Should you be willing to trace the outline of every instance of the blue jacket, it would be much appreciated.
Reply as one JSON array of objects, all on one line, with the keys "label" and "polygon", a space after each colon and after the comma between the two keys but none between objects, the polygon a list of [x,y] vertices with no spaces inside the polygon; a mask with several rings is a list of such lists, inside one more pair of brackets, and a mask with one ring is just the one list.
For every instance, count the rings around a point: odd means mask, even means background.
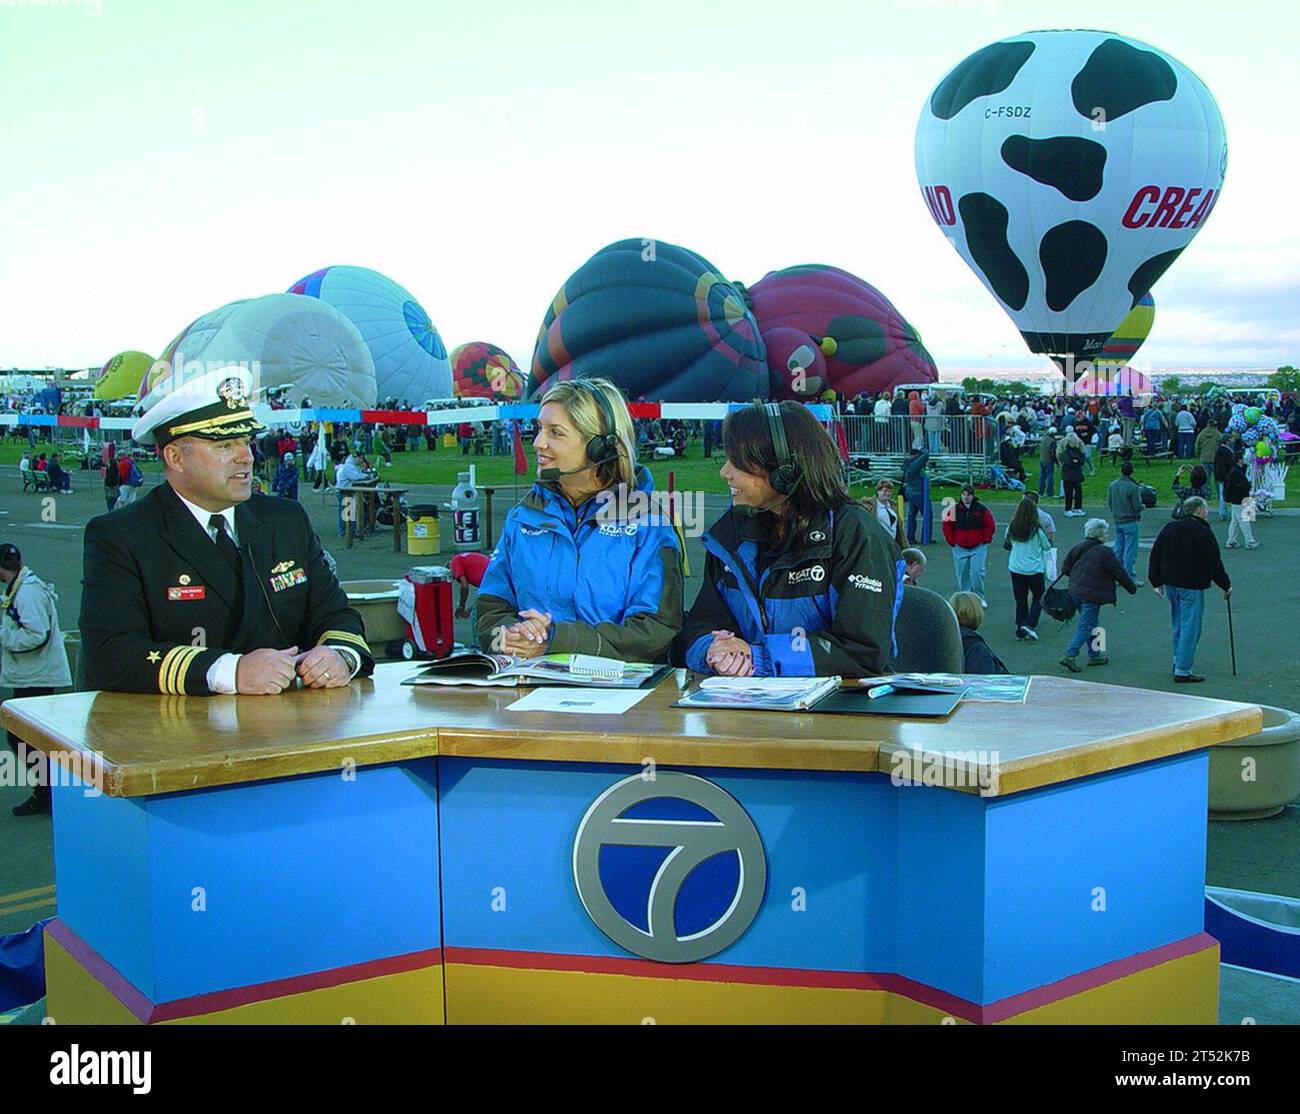
[{"label": "blue jacket", "polygon": [[296,465],[280,463],[273,481],[272,491],[284,497],[294,499],[298,499],[298,485],[299,479]]},{"label": "blue jacket", "polygon": [[780,552],[760,576],[757,571],[760,539],[770,527],[770,516],[729,510],[703,537],[707,557],[701,589],[680,634],[673,659],[699,673],[712,672],[705,660],[714,629],[729,629],[752,646],[756,676],[874,676],[887,671],[893,656],[893,625],[902,596],[903,565],[897,543],[869,511],[853,501],[815,519],[803,537]]},{"label": "blue jacket", "polygon": [[479,645],[491,649],[496,628],[517,623],[519,612],[530,609],[551,613],[553,625],[547,653],[578,652],[645,662],[661,661],[682,624],[682,566],[679,540],[664,508],[652,503],[653,483],[648,471],[639,467],[633,495],[616,498],[626,488],[610,488],[576,508],[554,487],[539,482],[509,514],[476,598]]}]

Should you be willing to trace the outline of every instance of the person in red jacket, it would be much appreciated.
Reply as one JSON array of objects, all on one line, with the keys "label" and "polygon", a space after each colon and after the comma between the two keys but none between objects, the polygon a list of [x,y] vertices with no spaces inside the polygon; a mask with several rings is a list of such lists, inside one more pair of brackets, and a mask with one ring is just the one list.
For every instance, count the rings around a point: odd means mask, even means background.
[{"label": "person in red jacket", "polygon": [[986,549],[996,533],[996,522],[991,511],[977,499],[973,485],[963,485],[960,501],[946,508],[943,514],[943,530],[945,539],[952,548],[958,591],[974,592],[980,599],[983,607],[988,606],[985,596]]}]

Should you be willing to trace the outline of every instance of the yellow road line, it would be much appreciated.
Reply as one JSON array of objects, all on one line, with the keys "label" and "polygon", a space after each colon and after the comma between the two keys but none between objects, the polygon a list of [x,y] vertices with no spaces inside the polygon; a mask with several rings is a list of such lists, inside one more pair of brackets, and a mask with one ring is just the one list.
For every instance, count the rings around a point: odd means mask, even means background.
[{"label": "yellow road line", "polygon": [[40,895],[52,894],[55,888],[53,884],[42,887],[0,895],[0,906],[12,901],[15,901]]},{"label": "yellow road line", "polygon": [[0,907],[0,916],[50,906],[56,905],[56,898],[52,895],[45,899],[12,906]]}]

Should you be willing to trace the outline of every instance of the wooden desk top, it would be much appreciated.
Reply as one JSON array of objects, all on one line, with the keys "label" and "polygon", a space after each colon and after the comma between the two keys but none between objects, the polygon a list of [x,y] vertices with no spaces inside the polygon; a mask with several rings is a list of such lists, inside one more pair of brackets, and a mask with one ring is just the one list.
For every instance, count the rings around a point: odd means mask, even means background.
[{"label": "wooden desk top", "polygon": [[399,684],[419,666],[411,663],[379,664],[373,677],[336,690],[294,690],[275,697],[185,697],[106,693],[79,693],[7,701],[0,710],[0,723],[45,752],[75,751],[102,771],[104,792],[118,796],[137,796],[340,769],[347,762],[369,765],[437,755],[482,758],[663,765],[880,772],[926,783],[944,761],[957,773],[942,784],[978,794],[977,769],[991,764],[997,780],[984,779],[986,796],[1003,795],[1206,747],[1258,732],[1263,713],[1253,705],[1044,676],[1034,677],[1025,705],[964,702],[942,721],[842,715],[687,710],[669,707],[685,684],[685,672],[679,670],[622,717],[506,711],[523,693],[513,688],[457,689]]}]

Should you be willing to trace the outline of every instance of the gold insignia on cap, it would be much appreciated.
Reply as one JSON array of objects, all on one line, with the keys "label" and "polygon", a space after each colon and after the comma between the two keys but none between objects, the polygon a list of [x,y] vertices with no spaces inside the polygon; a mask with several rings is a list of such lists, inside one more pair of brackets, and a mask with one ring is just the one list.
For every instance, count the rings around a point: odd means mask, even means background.
[{"label": "gold insignia on cap", "polygon": [[187,574],[181,574],[178,578],[179,585],[186,586],[191,583],[191,577]]},{"label": "gold insignia on cap", "polygon": [[247,397],[244,385],[239,378],[232,377],[222,381],[217,389],[217,394],[225,403],[228,409],[235,410],[241,409],[247,405]]},{"label": "gold insignia on cap", "polygon": [[278,574],[286,571],[293,567],[295,561],[291,560],[286,560],[275,565],[271,570],[271,574]]}]

